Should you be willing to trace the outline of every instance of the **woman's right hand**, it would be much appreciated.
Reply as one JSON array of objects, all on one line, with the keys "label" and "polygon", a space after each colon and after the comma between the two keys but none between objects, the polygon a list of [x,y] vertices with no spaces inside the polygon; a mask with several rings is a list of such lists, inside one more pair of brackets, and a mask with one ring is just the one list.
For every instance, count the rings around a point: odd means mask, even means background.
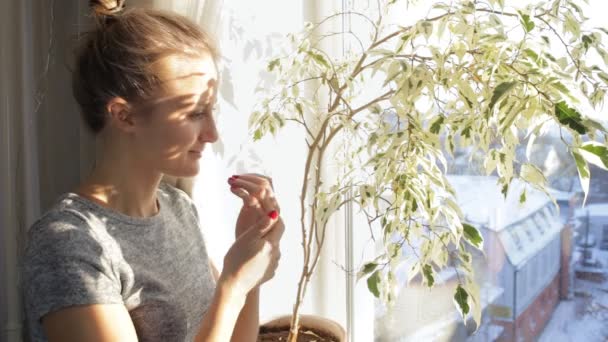
[{"label": "woman's right hand", "polygon": [[245,295],[254,288],[269,280],[273,277],[280,258],[279,242],[284,231],[284,224],[280,217],[273,219],[268,216],[263,216],[260,220],[253,225],[237,238],[225,256],[223,268],[218,282],[218,286],[227,285],[240,294]]}]

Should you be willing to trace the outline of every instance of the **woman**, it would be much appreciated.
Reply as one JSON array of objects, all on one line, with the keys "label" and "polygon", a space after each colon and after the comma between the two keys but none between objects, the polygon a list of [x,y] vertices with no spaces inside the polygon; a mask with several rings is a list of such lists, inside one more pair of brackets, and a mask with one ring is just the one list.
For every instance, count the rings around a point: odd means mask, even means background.
[{"label": "woman", "polygon": [[236,223],[236,240],[225,256],[221,275],[209,261],[194,205],[184,192],[161,182],[163,175],[188,178],[197,174],[202,150],[218,138],[212,111],[217,92],[217,52],[206,35],[188,19],[174,14],[148,9],[122,10],[124,1],[90,1],[98,27],[86,36],[78,53],[73,78],[73,90],[86,124],[96,136],[99,146],[94,170],[75,190],[64,195],[30,229],[23,271],[24,293],[30,338],[38,341],[256,341],[259,322],[259,286],[273,277],[279,258],[279,244],[284,228],[270,180],[260,175],[248,174],[231,177],[228,182],[231,192],[242,199],[244,204]]}]

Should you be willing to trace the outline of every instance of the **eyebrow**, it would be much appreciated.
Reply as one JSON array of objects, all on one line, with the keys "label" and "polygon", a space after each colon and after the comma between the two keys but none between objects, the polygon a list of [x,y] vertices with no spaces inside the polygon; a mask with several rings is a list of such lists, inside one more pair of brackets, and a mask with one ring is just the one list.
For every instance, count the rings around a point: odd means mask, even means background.
[{"label": "eyebrow", "polygon": [[196,111],[200,111],[212,108],[213,107],[217,104],[217,99],[216,101],[210,102],[205,103],[201,105],[197,104],[195,106],[193,110]]}]

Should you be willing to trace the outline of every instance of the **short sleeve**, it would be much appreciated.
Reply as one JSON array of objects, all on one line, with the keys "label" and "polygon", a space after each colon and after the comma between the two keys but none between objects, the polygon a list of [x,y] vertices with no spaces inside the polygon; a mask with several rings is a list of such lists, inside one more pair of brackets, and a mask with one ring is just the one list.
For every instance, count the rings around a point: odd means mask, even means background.
[{"label": "short sleeve", "polygon": [[193,215],[195,221],[200,231],[201,229],[201,225],[200,218],[196,204],[190,195],[189,195],[183,190],[169,183],[161,182],[162,190],[169,192],[173,192],[172,197],[177,198],[184,203],[183,207],[189,214]]},{"label": "short sleeve", "polygon": [[102,246],[89,227],[75,215],[65,214],[63,216],[42,220],[36,223],[28,233],[28,244],[25,255],[22,269],[24,302],[29,324],[40,324],[40,319],[48,313],[64,308],[77,305],[100,304],[117,304],[122,302],[120,282],[112,271],[112,265]]}]

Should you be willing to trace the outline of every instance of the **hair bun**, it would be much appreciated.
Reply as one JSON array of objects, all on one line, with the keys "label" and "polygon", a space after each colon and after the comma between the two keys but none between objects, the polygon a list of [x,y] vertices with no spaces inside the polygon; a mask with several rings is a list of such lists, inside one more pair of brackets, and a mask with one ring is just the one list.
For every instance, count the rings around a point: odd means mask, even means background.
[{"label": "hair bun", "polygon": [[93,14],[97,17],[101,17],[114,16],[118,14],[124,7],[125,0],[90,0],[89,3],[93,11]]}]

